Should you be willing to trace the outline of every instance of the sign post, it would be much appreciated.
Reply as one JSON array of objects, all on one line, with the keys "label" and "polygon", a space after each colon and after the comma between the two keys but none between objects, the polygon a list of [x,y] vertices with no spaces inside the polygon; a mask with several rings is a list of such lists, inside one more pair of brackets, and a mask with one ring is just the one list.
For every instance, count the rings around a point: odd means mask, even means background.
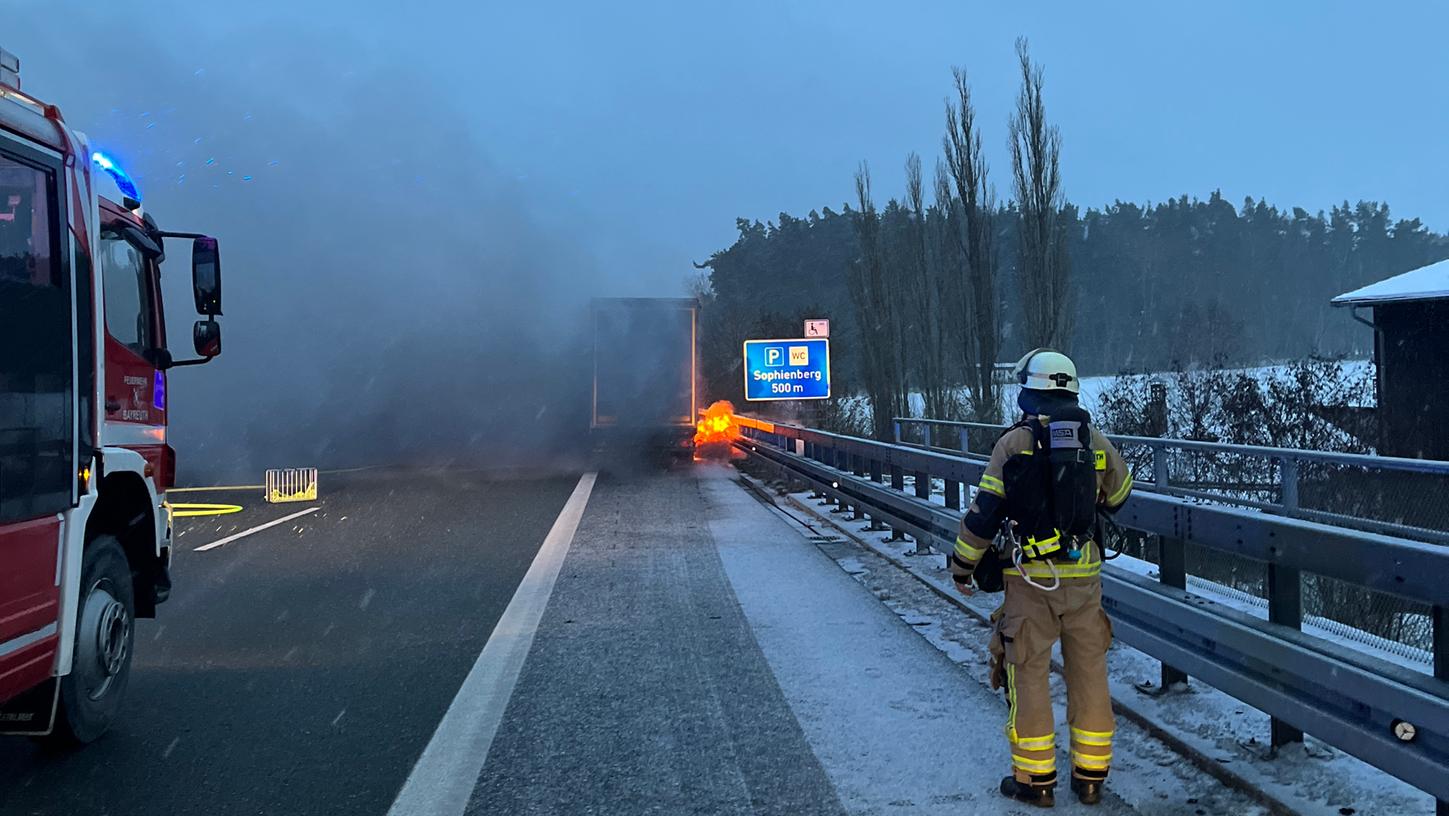
[{"label": "sign post", "polygon": [[822,338],[802,338],[798,339],[746,340],[743,348],[745,383],[745,397],[747,401],[796,400],[827,399],[830,395],[829,340]]}]

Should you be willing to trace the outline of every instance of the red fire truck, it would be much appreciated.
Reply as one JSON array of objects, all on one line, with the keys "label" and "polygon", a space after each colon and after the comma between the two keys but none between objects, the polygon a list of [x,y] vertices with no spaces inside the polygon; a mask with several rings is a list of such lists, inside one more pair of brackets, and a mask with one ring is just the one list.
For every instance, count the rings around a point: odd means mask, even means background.
[{"label": "red fire truck", "polygon": [[[137,187],[119,166],[66,124],[58,110],[20,91],[18,59],[0,49],[0,731],[82,743],[98,738],[114,721],[129,678],[135,617],[151,617],[170,591],[171,524],[163,498],[175,471],[174,452],[167,441],[168,375],[172,368],[206,362],[220,354],[220,263],[216,240],[199,234],[165,232],[143,211]],[[175,360],[167,347],[159,282],[166,238],[191,238],[193,291],[199,319],[193,329],[196,359]]]}]

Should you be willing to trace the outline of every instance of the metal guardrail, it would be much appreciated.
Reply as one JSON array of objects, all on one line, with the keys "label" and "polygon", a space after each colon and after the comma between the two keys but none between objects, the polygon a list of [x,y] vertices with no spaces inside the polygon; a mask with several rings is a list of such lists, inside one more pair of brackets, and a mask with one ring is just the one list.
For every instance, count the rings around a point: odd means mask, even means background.
[{"label": "metal guardrail", "polygon": [[[1392,474],[1416,474],[1449,480],[1449,462],[1441,461],[1142,436],[1106,434],[1122,451],[1129,464],[1150,466],[1150,480],[1134,466],[1134,478],[1143,489],[1173,495],[1241,505],[1289,516],[1449,545],[1449,529],[1375,518],[1307,506],[1302,498],[1307,472],[1322,474],[1327,468],[1352,469],[1357,476]],[[1174,483],[1171,455],[1175,452],[1193,453],[1221,460],[1237,457],[1236,465],[1241,466],[1244,460],[1260,460],[1272,473],[1257,483],[1219,484],[1212,488]],[[903,417],[893,419],[895,442],[912,445],[903,432],[907,428],[919,429],[920,446],[936,450],[959,450],[970,455],[969,439],[994,439],[1007,426],[987,423]],[[961,445],[953,449],[935,443],[945,439],[944,429],[956,429]],[[1151,458],[1144,460],[1131,454],[1133,449],[1146,449]],[[1250,495],[1267,493],[1273,500],[1254,499]],[[1445,506],[1445,519],[1449,521],[1449,506]]]},{"label": "metal guardrail", "polygon": [[[1194,676],[1273,717],[1272,742],[1277,747],[1308,733],[1436,797],[1440,814],[1449,813],[1449,635],[1444,614],[1449,602],[1449,548],[1221,503],[1207,504],[1172,495],[1136,491],[1115,517],[1121,525],[1161,536],[1164,546],[1158,582],[1108,564],[1103,569],[1104,603],[1119,639],[1164,662],[1164,681]],[[953,545],[959,520],[960,487],[978,482],[986,460],[740,417],[744,436],[736,445],[845,507],[947,553]],[[1434,677],[1301,633],[1301,573],[1306,571],[1431,605],[1434,624]],[[1268,570],[1268,621],[1187,592],[1181,551],[1187,542],[1255,559]],[[931,478],[946,481],[946,507],[930,501]],[[906,474],[914,476],[913,494],[904,493]]]}]

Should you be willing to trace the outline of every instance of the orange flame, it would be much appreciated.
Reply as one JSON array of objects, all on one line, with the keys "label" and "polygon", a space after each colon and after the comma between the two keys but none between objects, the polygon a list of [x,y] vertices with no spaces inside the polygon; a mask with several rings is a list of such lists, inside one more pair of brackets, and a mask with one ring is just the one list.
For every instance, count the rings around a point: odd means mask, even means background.
[{"label": "orange flame", "polygon": [[712,445],[727,445],[740,437],[740,429],[733,415],[733,406],[729,401],[721,400],[710,405],[697,425],[695,444],[697,448]]}]

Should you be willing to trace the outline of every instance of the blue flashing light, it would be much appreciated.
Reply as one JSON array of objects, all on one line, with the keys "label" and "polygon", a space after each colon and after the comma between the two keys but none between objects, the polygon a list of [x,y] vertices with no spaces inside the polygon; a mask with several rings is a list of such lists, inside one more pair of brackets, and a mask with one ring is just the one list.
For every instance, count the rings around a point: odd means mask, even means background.
[{"label": "blue flashing light", "polygon": [[100,151],[94,151],[91,158],[94,164],[113,178],[122,194],[140,202],[141,197],[135,184],[129,176],[112,158]]}]

